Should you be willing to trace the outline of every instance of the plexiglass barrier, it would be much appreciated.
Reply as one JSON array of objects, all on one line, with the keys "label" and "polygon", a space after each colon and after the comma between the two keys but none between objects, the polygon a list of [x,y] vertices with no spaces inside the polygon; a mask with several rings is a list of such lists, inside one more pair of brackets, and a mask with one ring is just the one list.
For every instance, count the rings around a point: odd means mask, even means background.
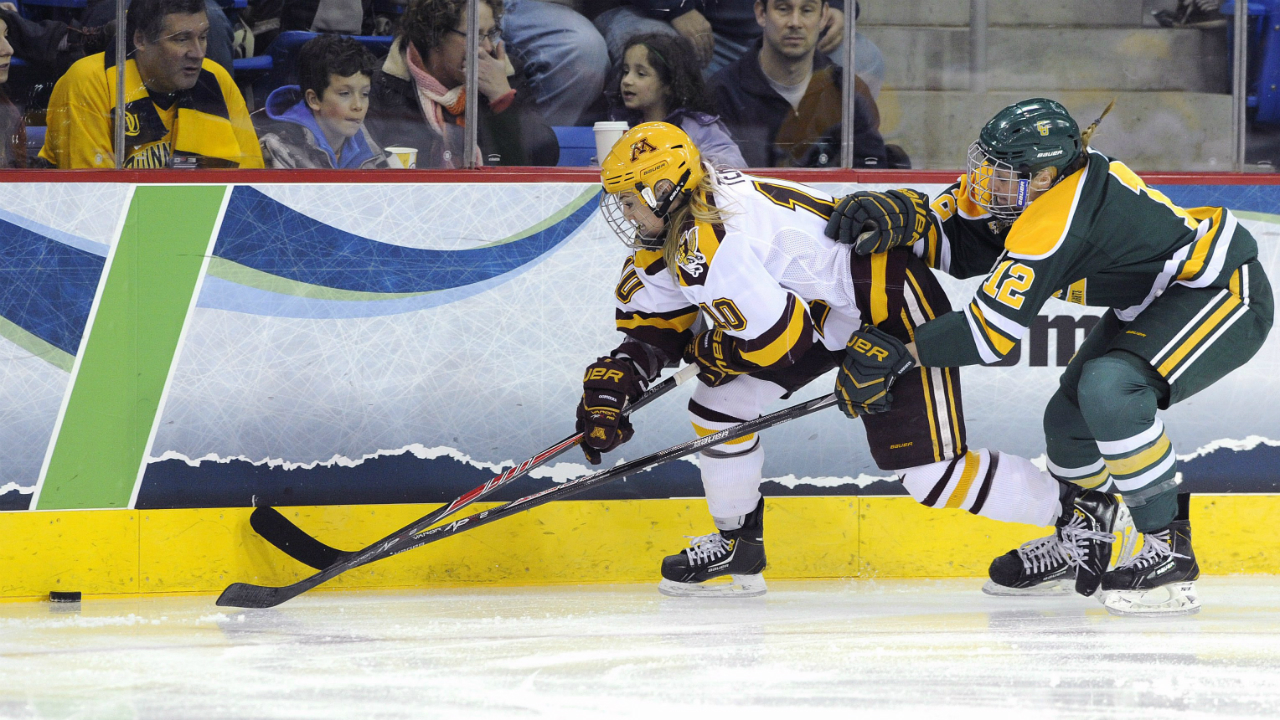
[{"label": "plexiglass barrier", "polygon": [[1084,127],[1116,100],[1092,144],[1141,171],[1270,171],[1280,140],[1280,1],[1266,0],[1243,4],[1237,33],[1235,3],[1210,0],[771,0],[360,0],[319,3],[285,3],[254,0],[133,0],[128,13],[111,0],[26,0],[0,4],[8,41],[0,46],[2,160],[5,167],[94,168],[467,168],[481,166],[592,166],[609,147],[597,143],[596,123],[673,122],[686,130],[708,159],[730,167],[959,169],[981,126],[1005,105],[1034,96],[1058,99]]}]

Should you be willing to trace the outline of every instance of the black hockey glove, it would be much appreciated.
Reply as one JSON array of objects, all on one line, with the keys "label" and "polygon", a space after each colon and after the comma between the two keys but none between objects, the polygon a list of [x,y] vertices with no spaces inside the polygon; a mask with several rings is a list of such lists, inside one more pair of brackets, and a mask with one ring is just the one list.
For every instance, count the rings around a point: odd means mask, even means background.
[{"label": "black hockey glove", "polygon": [[927,233],[933,220],[927,195],[911,189],[904,188],[882,192],[858,191],[841,199],[829,219],[825,232],[827,236],[841,243],[853,245],[855,253],[862,255],[884,252],[892,248],[911,244]]},{"label": "black hockey glove", "polygon": [[580,444],[588,461],[593,465],[601,463],[601,453],[610,451],[628,441],[635,434],[630,422],[622,412],[627,403],[636,400],[643,393],[643,388],[630,361],[611,357],[603,357],[587,367],[583,381],[584,392],[577,410],[576,430],[584,434]]},{"label": "black hockey glove", "polygon": [[742,359],[736,338],[719,329],[705,331],[694,337],[685,350],[684,357],[685,363],[696,364],[700,367],[698,378],[709,387],[716,387],[740,375],[760,369],[754,364]]},{"label": "black hockey glove", "polygon": [[847,417],[854,418],[861,414],[872,414],[886,412],[890,409],[892,398],[889,390],[897,379],[915,366],[916,362],[902,342],[875,326],[864,324],[862,329],[853,333],[846,347],[846,356],[837,375],[835,391],[838,404]]}]

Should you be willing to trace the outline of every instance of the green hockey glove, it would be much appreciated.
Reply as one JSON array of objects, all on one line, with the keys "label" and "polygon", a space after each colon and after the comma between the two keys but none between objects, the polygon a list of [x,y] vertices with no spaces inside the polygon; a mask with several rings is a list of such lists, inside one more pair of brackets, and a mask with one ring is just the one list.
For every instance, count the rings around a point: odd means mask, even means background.
[{"label": "green hockey glove", "polygon": [[902,342],[877,327],[867,324],[852,335],[846,346],[846,356],[838,373],[835,388],[838,404],[847,417],[853,418],[859,415],[887,412],[891,408],[892,396],[889,391],[895,381],[915,366],[916,362]]}]

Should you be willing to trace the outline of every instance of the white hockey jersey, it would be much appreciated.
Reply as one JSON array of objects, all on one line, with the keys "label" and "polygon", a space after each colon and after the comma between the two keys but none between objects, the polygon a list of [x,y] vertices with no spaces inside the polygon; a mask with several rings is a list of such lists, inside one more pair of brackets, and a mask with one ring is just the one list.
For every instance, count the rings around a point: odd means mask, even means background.
[{"label": "white hockey jersey", "polygon": [[[851,333],[863,323],[851,270],[850,248],[826,237],[823,230],[834,207],[833,197],[802,184],[747,175],[734,171],[719,171],[719,187],[709,201],[725,213],[722,226],[689,221],[683,229],[675,272],[668,271],[661,251],[638,250],[626,260],[616,292],[618,329],[629,336],[663,350],[669,358],[679,357],[701,309],[714,325],[742,341],[743,358],[762,368],[787,366],[815,342],[831,350],[843,349]],[[878,288],[883,294],[883,275]]]}]

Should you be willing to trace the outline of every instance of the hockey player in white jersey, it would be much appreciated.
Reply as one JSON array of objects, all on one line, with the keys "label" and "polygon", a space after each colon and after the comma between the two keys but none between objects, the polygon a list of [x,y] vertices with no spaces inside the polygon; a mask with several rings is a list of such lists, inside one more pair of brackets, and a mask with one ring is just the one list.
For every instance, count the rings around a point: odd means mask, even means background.
[{"label": "hockey player in white jersey", "polygon": [[[844,412],[862,417],[873,458],[882,469],[896,472],[911,496],[929,507],[959,508],[998,520],[1049,526],[1062,512],[1059,484],[1024,458],[966,446],[959,373],[953,368],[919,368],[888,336],[909,342],[915,327],[951,309],[947,299],[926,265],[909,251],[860,256],[824,235],[834,204],[832,197],[804,185],[711,168],[681,129],[665,123],[644,123],[627,132],[602,163],[602,211],[611,228],[634,252],[624,263],[615,294],[620,344],[586,368],[583,397],[576,411],[585,454],[591,462],[630,439],[633,430],[622,411],[664,367],[685,359],[702,367],[688,412],[700,437],[760,415],[767,405],[841,364],[848,353],[873,366],[866,383],[852,376],[842,386],[855,389],[839,398]],[[661,591],[676,595],[764,593],[763,500],[759,489],[764,453],[754,434],[702,452],[700,466],[708,507],[719,532],[694,539],[688,548],[663,560]],[[700,312],[712,327],[694,335]],[[726,574],[733,577],[730,584],[701,584]]]}]

